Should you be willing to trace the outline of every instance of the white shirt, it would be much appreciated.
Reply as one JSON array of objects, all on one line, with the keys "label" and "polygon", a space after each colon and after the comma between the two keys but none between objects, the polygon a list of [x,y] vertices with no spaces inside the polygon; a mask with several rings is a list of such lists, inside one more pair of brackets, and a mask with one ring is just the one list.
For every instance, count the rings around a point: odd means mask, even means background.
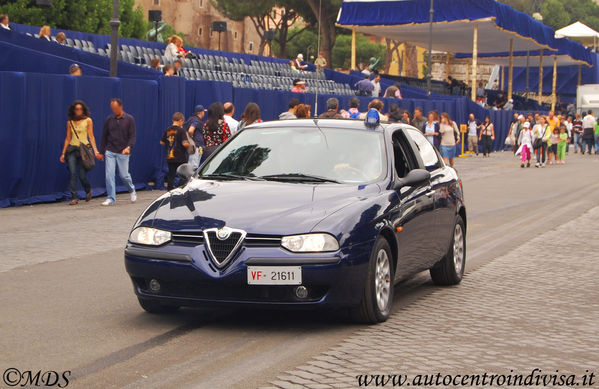
[{"label": "white shirt", "polygon": [[596,122],[595,118],[591,115],[587,115],[582,119],[583,129],[587,129],[590,128],[594,129]]},{"label": "white shirt", "polygon": [[0,24],[0,27],[7,30],[11,30],[10,26],[8,24],[4,25],[6,24]]},{"label": "white shirt", "polygon": [[227,115],[224,115],[224,119],[227,124],[229,127],[231,134],[231,136],[235,134],[237,132],[239,124],[239,121],[238,121],[231,116]]},{"label": "white shirt", "polygon": [[374,80],[372,81],[371,81],[374,87],[372,94],[372,96],[379,97],[381,89],[380,82],[375,82]]},{"label": "white shirt", "polygon": [[166,48],[165,51],[165,57],[169,60],[174,60],[177,58],[178,50],[177,46],[173,43],[169,43]]},{"label": "white shirt", "polygon": [[371,72],[367,69],[363,69],[361,73],[365,75],[370,76],[371,74]]},{"label": "white shirt", "polygon": [[572,137],[571,136],[573,125],[573,123],[571,122],[565,122],[566,130],[567,128],[568,137]]},{"label": "white shirt", "polygon": [[478,126],[476,121],[469,121],[468,124],[468,128],[469,128],[468,132],[468,136],[477,136],[477,130]]}]

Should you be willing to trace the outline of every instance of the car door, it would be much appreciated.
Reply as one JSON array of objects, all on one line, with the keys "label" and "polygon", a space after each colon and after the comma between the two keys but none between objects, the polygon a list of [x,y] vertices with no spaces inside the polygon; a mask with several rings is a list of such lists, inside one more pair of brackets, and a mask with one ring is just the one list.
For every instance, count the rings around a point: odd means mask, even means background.
[{"label": "car door", "polygon": [[447,212],[447,200],[449,195],[447,183],[449,173],[441,160],[439,155],[430,142],[417,130],[409,129],[407,131],[415,147],[414,151],[420,158],[422,166],[431,173],[431,178],[427,193],[433,204],[434,210],[431,217],[427,219],[428,226],[427,243],[429,247],[430,256],[427,257],[423,268],[429,268],[439,261],[446,253],[447,247],[446,236]]},{"label": "car door", "polygon": [[[393,210],[395,232],[398,244],[398,263],[396,274],[396,279],[404,279],[426,268],[435,254],[428,242],[431,233],[430,229],[434,222],[434,203],[430,185],[426,183],[419,186],[401,188],[395,192],[399,199]],[[404,177],[410,170],[420,167],[419,162],[403,130],[397,130],[392,137],[394,160],[394,167],[396,179]]]}]

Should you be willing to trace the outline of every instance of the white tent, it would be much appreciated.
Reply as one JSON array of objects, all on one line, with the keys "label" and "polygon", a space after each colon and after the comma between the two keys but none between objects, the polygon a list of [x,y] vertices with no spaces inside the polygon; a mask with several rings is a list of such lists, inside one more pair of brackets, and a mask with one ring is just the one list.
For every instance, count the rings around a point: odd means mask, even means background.
[{"label": "white tent", "polygon": [[579,21],[556,31],[554,36],[557,38],[561,38],[565,37],[579,42],[586,46],[595,48],[599,42],[599,32],[596,31],[584,24]]}]

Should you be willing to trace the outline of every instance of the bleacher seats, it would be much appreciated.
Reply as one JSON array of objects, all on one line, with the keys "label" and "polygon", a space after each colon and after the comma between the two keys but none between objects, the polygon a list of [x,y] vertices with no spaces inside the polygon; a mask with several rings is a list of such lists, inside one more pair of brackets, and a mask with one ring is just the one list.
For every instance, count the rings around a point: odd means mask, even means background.
[{"label": "bleacher seats", "polygon": [[[197,58],[187,59],[182,59],[182,70],[180,75],[190,80],[210,80],[231,82],[234,87],[245,87],[269,90],[291,90],[294,78],[306,80],[307,88],[312,91],[319,90],[318,92],[342,95],[352,95],[356,92],[349,85],[329,80],[321,73],[306,71],[295,71],[286,63],[269,62],[257,60],[252,60],[249,65],[240,58],[230,58],[209,54],[196,53]],[[141,66],[149,67],[152,58],[159,58],[162,65],[174,63],[165,57],[163,51],[156,48],[137,46],[124,44],[119,47],[118,60]],[[109,57],[111,50],[111,45],[107,43],[106,48],[95,48],[91,41],[67,38],[65,44],[77,49]]]}]

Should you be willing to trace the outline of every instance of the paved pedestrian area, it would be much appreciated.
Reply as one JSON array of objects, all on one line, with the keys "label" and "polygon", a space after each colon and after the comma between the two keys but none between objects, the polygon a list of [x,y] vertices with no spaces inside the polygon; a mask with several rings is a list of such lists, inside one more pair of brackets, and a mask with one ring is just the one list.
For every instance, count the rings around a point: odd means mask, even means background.
[{"label": "paved pedestrian area", "polygon": [[[443,375],[521,374],[526,378],[535,368],[543,370],[540,374],[575,374],[579,387],[583,387],[583,373],[599,375],[599,241],[597,234],[598,207],[579,217],[540,235],[537,230],[548,226],[531,226],[529,242],[466,275],[461,285],[437,291],[398,311],[385,323],[361,329],[341,343],[272,381],[269,388],[359,388],[357,375],[405,374],[410,381],[418,375]],[[541,387],[553,387],[555,383],[541,381]],[[376,387],[374,381],[368,386]]]}]

